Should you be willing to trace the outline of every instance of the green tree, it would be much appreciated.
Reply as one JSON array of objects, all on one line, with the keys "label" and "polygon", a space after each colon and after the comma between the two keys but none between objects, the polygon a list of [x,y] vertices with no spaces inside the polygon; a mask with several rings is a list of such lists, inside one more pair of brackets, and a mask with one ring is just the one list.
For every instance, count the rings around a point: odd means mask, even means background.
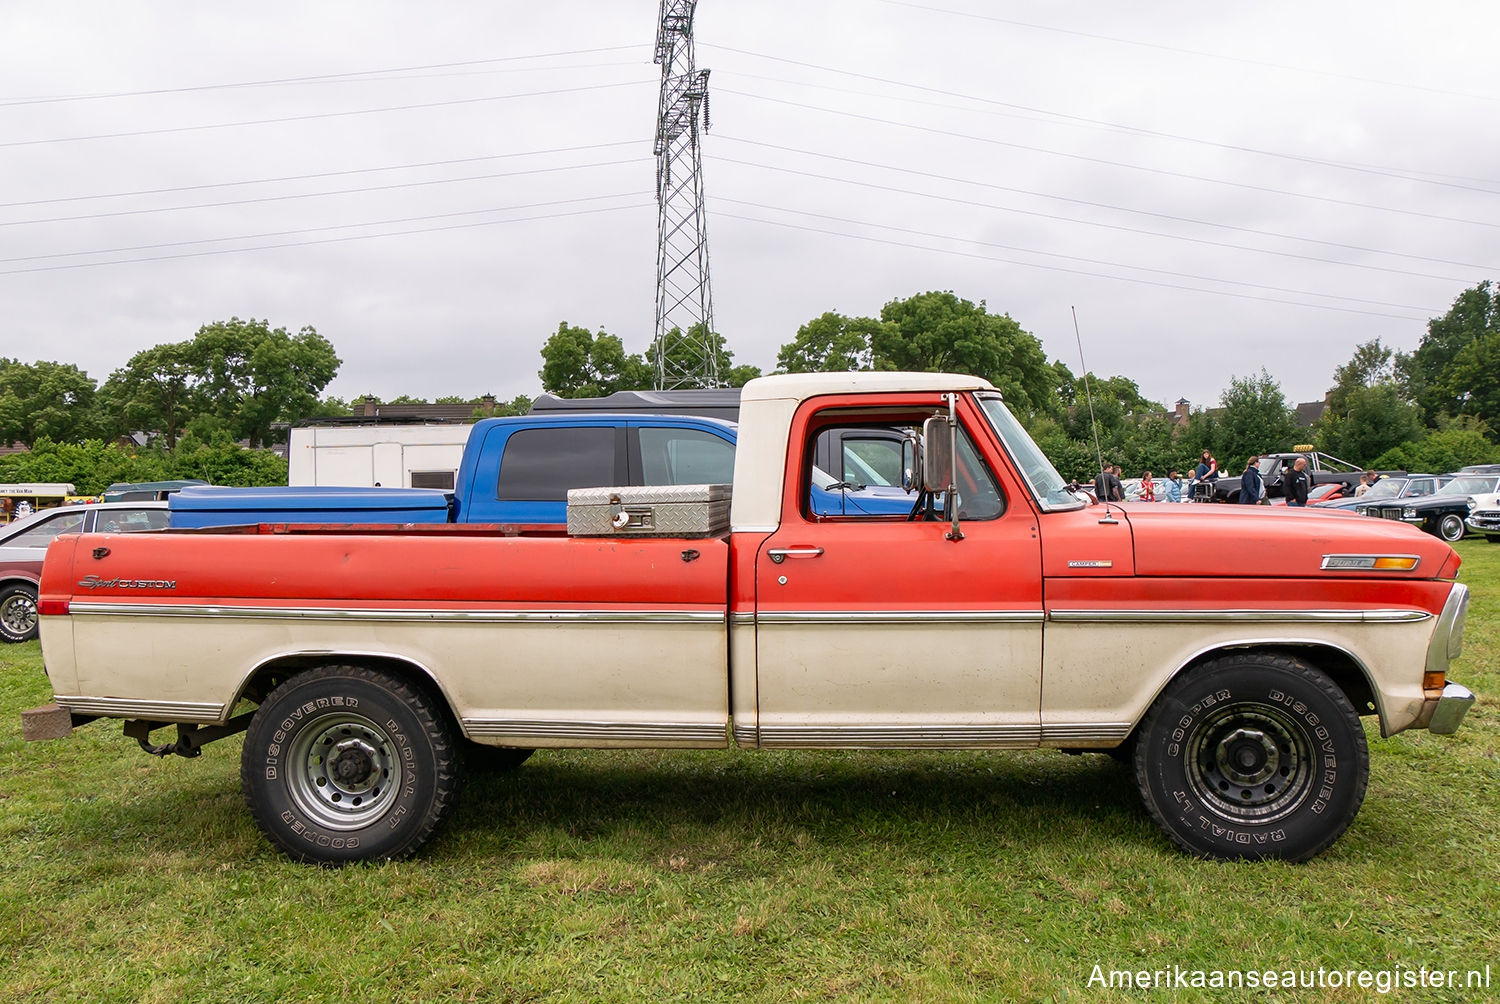
[{"label": "green tree", "polygon": [[191,358],[189,342],[159,345],[136,353],[125,366],[112,373],[101,390],[100,397],[112,431],[116,434],[127,434],[138,430],[162,434],[169,449],[173,446],[185,425],[204,408],[205,397],[199,389],[201,378]]},{"label": "green tree", "polygon": [[603,396],[620,390],[647,389],[652,386],[650,365],[640,355],[627,355],[622,340],[601,330],[596,335],[584,328],[571,326],[563,321],[542,347],[543,366],[539,373],[544,390],[568,398]]},{"label": "green tree", "polygon": [[1354,388],[1344,399],[1343,415],[1326,415],[1318,430],[1318,443],[1326,452],[1356,464],[1368,464],[1391,448],[1421,439],[1424,433],[1418,408],[1404,398],[1400,388],[1393,380],[1371,386]]},{"label": "green tree", "polygon": [[1224,474],[1239,474],[1247,456],[1266,452],[1285,452],[1293,446],[1301,432],[1293,411],[1287,403],[1278,383],[1263,368],[1258,376],[1235,377],[1221,396],[1222,410],[1218,416],[1213,448]]},{"label": "green tree", "polygon": [[[686,335],[675,327],[653,341],[645,357],[649,370],[646,387],[654,386],[656,360],[659,343],[665,347],[666,371],[670,373],[697,372],[700,368],[699,362],[705,341],[703,324],[691,327]],[[722,384],[736,388],[762,374],[758,367],[745,365],[734,366],[733,353],[729,348],[725,336],[713,331],[706,340],[713,355],[715,370]]]},{"label": "green tree", "polygon": [[1481,396],[1489,396],[1481,387],[1493,387],[1500,375],[1492,369],[1488,374],[1466,369],[1468,380],[1478,380],[1477,384],[1456,377],[1448,371],[1466,347],[1486,335],[1500,334],[1500,293],[1492,291],[1490,281],[1484,281],[1461,293],[1447,313],[1429,321],[1427,331],[1414,353],[1397,355],[1396,368],[1406,397],[1419,405],[1426,425],[1437,425],[1439,415],[1454,415],[1461,412],[1468,396],[1478,389]]},{"label": "green tree", "polygon": [[989,313],[984,302],[976,304],[948,292],[933,291],[886,303],[881,312],[882,325],[872,333],[871,344],[875,369],[888,370],[947,371],[983,377],[1000,389],[1011,409],[1023,423],[1051,410],[1057,374],[1048,362],[1039,341],[1008,316]]},{"label": "green tree", "polygon": [[272,442],[274,424],[298,420],[318,408],[320,391],[335,377],[341,362],[330,342],[309,325],[293,336],[283,328],[272,329],[267,321],[233,318],[201,327],[192,341],[189,356],[200,381],[199,388],[210,397],[213,413],[234,437],[248,440],[253,447]]},{"label": "green tree", "polygon": [[97,383],[75,365],[42,361],[28,365],[13,359],[0,359],[0,440],[7,445],[18,443],[31,445],[43,438],[69,440],[99,435],[101,423],[96,407]]},{"label": "green tree", "polygon": [[830,311],[802,325],[793,341],[782,346],[778,354],[778,372],[791,373],[849,371],[867,371],[875,368],[872,343],[875,332],[881,327],[881,322],[871,318],[852,318]]},{"label": "green tree", "polygon": [[1456,407],[1455,414],[1473,416],[1491,428],[1500,428],[1500,324],[1480,334],[1459,350],[1444,373],[1443,396]]}]

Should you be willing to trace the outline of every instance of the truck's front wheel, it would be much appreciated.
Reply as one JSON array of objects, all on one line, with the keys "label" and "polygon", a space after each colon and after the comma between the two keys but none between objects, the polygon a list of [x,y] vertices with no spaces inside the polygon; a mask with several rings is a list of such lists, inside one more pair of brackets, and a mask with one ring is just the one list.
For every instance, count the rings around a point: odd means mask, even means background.
[{"label": "truck's front wheel", "polygon": [[242,785],[248,806],[263,833],[293,859],[339,865],[353,861],[399,859],[414,853],[430,838],[450,812],[457,798],[461,759],[451,727],[432,696],[391,675],[359,667],[331,666],[306,672],[281,684],[262,703],[247,732],[242,758]]},{"label": "truck's front wheel", "polygon": [[1172,840],[1194,855],[1224,859],[1271,858],[1299,861],[1311,858],[1333,843],[1349,826],[1363,801],[1368,775],[1368,751],[1362,726],[1348,699],[1326,675],[1297,658],[1249,653],[1224,657],[1191,670],[1168,686],[1141,724],[1135,758],[1137,782],[1149,812]]}]

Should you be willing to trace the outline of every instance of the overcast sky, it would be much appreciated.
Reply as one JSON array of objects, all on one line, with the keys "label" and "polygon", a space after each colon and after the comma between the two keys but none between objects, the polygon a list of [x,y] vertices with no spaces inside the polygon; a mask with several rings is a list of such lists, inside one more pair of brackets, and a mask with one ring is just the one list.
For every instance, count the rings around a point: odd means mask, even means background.
[{"label": "overcast sky", "polygon": [[[1028,3],[999,0],[700,0],[695,32],[699,67],[711,69],[711,129],[703,142],[715,322],[740,361],[773,369],[778,348],[822,311],[874,316],[887,301],[938,288],[1009,314],[1076,372],[1080,367],[1070,307],[1075,307],[1090,370],[1133,377],[1150,399],[1215,404],[1231,378],[1268,370],[1293,402],[1318,399],[1360,341],[1409,350],[1463,289],[1500,276],[1500,4],[1490,0],[1119,4],[1116,0]],[[0,355],[76,363],[100,382],[141,348],[189,338],[203,324],[237,315],[324,333],[344,360],[331,395],[535,395],[540,345],[560,321],[610,331],[641,353],[653,336],[656,222],[652,145],[660,77],[652,59],[659,5],[653,0],[218,3],[83,1],[6,5],[0,37]]]}]

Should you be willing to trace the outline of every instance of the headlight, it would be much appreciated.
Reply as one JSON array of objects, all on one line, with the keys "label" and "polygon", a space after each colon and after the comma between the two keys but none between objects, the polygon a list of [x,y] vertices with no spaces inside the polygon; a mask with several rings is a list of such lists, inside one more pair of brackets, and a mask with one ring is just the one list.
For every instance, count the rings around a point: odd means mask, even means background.
[{"label": "headlight", "polygon": [[1471,498],[1467,500],[1467,507],[1470,513],[1471,513],[1477,508],[1477,504],[1474,499]]},{"label": "headlight", "polygon": [[1402,515],[1404,519],[1414,519],[1418,517],[1417,510],[1412,507],[1404,507]]}]

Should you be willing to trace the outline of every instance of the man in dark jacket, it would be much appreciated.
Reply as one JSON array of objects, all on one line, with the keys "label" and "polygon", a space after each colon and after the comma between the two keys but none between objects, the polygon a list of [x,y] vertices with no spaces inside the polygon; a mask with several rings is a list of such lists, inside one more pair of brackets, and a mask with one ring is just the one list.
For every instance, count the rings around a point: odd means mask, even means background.
[{"label": "man in dark jacket", "polygon": [[1285,480],[1284,490],[1288,506],[1306,506],[1310,487],[1310,480],[1307,470],[1308,463],[1306,458],[1298,456]]},{"label": "man in dark jacket", "polygon": [[1241,504],[1257,504],[1264,493],[1263,481],[1258,468],[1259,456],[1251,456],[1248,460],[1244,471],[1241,477],[1240,488],[1237,501]]},{"label": "man in dark jacket", "polygon": [[1121,502],[1124,498],[1123,487],[1120,480],[1114,472],[1112,465],[1105,464],[1095,480],[1096,497],[1101,502]]}]

